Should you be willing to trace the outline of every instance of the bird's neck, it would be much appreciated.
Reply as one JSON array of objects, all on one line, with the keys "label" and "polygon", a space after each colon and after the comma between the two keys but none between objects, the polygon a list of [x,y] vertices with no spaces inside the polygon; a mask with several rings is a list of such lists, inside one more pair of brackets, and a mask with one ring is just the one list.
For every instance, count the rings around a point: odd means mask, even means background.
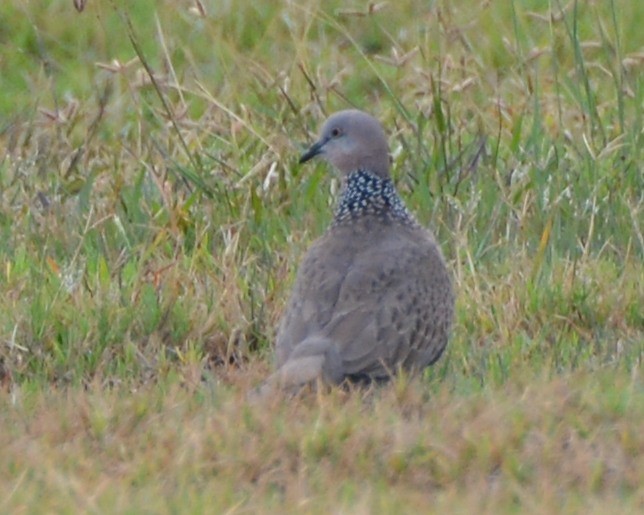
[{"label": "bird's neck", "polygon": [[339,225],[365,216],[378,217],[384,220],[406,224],[416,224],[415,220],[409,212],[400,198],[390,178],[383,178],[371,172],[359,169],[351,173],[347,176],[335,214],[334,225]]}]

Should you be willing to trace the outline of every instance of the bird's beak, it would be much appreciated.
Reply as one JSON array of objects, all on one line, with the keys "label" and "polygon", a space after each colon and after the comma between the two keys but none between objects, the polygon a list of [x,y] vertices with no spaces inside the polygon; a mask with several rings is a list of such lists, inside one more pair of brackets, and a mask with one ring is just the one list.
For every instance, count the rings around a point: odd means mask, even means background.
[{"label": "bird's beak", "polygon": [[325,139],[321,139],[313,144],[299,159],[299,164],[302,164],[308,161],[314,157],[322,153],[324,145],[329,141]]}]

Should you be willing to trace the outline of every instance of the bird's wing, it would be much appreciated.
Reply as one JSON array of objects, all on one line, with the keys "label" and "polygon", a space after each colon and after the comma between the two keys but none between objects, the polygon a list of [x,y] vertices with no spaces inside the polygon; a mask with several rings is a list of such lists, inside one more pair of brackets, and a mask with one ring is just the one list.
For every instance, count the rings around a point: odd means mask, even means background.
[{"label": "bird's wing", "polygon": [[313,244],[300,264],[294,286],[278,329],[276,340],[276,365],[281,367],[295,347],[309,336],[320,333],[332,317],[340,289],[353,259],[353,253],[345,248],[340,248],[337,240],[326,235],[319,239]]},{"label": "bird's wing", "polygon": [[435,307],[446,304],[445,295],[451,295],[450,283],[440,252],[431,238],[419,234],[395,233],[391,232],[367,245],[358,241],[352,252],[339,253],[330,246],[322,247],[331,251],[333,257],[328,257],[324,251],[319,251],[319,260],[304,262],[278,338],[278,356],[281,341],[285,358],[295,345],[313,333],[332,340],[337,345],[346,374],[386,377],[398,366],[421,368],[431,362],[432,356],[438,357],[446,342],[451,313],[443,313]]},{"label": "bird's wing", "polygon": [[386,378],[400,366],[407,369],[424,367],[440,355],[447,341],[447,335],[452,313],[443,307],[451,304],[451,286],[441,255],[433,242],[417,241],[401,238],[397,252],[384,246],[379,246],[358,257],[343,282],[334,311],[334,315],[325,328],[324,335],[338,344],[345,372],[349,375],[366,375]]}]

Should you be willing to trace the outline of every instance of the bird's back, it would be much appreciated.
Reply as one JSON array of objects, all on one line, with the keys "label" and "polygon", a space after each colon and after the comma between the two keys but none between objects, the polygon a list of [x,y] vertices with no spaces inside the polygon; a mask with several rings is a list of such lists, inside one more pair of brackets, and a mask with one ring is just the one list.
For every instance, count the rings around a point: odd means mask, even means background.
[{"label": "bird's back", "polygon": [[445,347],[453,315],[453,297],[450,280],[441,253],[430,232],[416,225],[401,224],[394,221],[383,221],[377,217],[366,216],[347,224],[334,226],[311,247],[301,264],[291,298],[278,332],[276,346],[277,366],[284,364],[295,347],[309,338],[320,337],[334,343],[341,357],[344,376],[351,377],[386,378],[400,367],[407,370],[420,369],[437,360]]}]

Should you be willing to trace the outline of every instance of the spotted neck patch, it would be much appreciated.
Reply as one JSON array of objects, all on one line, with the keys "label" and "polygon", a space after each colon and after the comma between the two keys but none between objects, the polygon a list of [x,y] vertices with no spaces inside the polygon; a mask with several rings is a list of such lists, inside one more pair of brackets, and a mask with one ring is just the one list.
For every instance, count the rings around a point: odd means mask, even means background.
[{"label": "spotted neck patch", "polygon": [[340,225],[363,216],[376,216],[388,221],[395,221],[407,225],[416,225],[417,223],[400,198],[391,180],[382,178],[366,170],[357,170],[348,175],[334,218],[334,225]]}]

